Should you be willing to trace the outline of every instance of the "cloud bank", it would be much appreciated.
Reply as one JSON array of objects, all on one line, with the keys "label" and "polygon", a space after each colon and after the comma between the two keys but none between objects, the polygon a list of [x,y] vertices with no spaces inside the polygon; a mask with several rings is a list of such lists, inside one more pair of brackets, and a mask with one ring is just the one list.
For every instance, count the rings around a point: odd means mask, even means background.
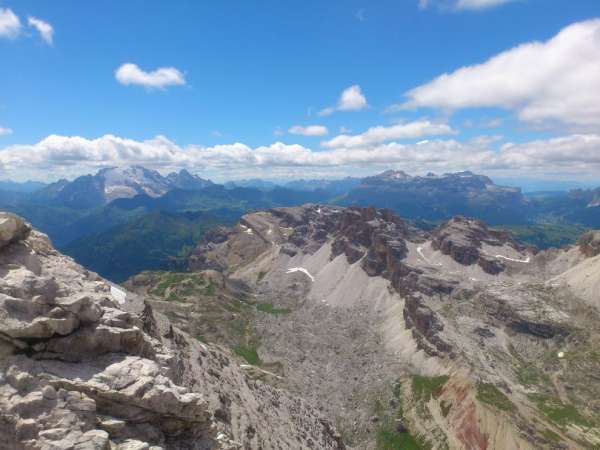
[{"label": "cloud bank", "polygon": [[498,149],[492,148],[495,138],[481,138],[462,143],[453,139],[423,141],[417,144],[381,143],[356,147],[345,147],[317,150],[294,144],[277,143],[253,148],[241,143],[208,147],[193,145],[182,147],[162,136],[144,141],[140,141],[109,135],[94,139],[52,135],[33,145],[13,145],[0,150],[0,178],[11,178],[18,173],[21,178],[50,179],[74,176],[94,171],[101,167],[139,164],[165,171],[183,167],[215,177],[260,176],[297,176],[354,174],[365,170],[371,172],[392,167],[400,168],[413,173],[438,172],[468,169],[493,174],[509,174],[513,176],[576,176],[580,178],[597,179],[600,172],[600,134],[573,134],[557,138],[520,143],[506,143]]}]

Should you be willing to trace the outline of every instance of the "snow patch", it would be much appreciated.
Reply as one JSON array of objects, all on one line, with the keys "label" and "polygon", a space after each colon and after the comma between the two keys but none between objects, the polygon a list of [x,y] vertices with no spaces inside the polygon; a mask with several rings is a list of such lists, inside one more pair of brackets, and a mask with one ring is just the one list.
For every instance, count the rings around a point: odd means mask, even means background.
[{"label": "snow patch", "polygon": [[253,234],[253,230],[250,228],[242,224],[240,224],[240,227],[245,231],[243,232],[250,235]]},{"label": "snow patch", "polygon": [[516,259],[508,257],[501,255],[495,255],[496,259],[497,258],[503,259],[515,262],[527,264],[530,263],[530,259],[529,255],[525,260]]},{"label": "snow patch", "polygon": [[127,296],[126,292],[116,287],[111,285],[110,290],[110,292],[113,298],[120,304],[124,304]]},{"label": "snow patch", "polygon": [[310,274],[308,270],[302,267],[295,267],[287,270],[286,274],[294,273],[297,272],[301,272],[305,274],[314,282],[315,280],[315,278]]},{"label": "snow patch", "polygon": [[523,260],[509,257],[502,255],[492,255],[482,250],[482,254],[483,253],[489,256],[492,256],[498,259],[502,259],[514,262],[522,263],[526,264],[530,263],[530,256],[527,256],[527,258]]}]

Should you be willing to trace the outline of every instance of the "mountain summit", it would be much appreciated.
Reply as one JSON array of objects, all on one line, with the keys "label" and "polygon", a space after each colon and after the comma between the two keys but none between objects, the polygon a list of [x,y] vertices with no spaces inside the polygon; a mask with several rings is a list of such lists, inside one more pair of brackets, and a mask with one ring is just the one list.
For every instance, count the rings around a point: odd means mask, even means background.
[{"label": "mountain summit", "polygon": [[37,198],[64,206],[76,208],[88,208],[103,205],[119,198],[131,198],[142,193],[155,198],[161,196],[173,189],[194,190],[203,188],[214,184],[209,180],[203,179],[190,173],[185,169],[162,176],[158,171],[148,169],[138,165],[122,168],[117,167],[100,169],[96,175],[87,175],[81,176],[70,182],[63,180],[51,184],[36,194]]}]

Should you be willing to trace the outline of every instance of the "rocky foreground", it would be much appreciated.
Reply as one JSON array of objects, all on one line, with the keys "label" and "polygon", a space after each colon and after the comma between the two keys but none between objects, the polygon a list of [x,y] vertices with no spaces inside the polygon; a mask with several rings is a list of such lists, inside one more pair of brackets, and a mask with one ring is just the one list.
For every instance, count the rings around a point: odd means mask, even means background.
[{"label": "rocky foreground", "polygon": [[298,449],[305,448],[340,449],[344,446],[329,420],[309,403],[248,377],[241,371],[239,361],[215,345],[202,343],[174,327],[142,298],[112,285],[55,250],[46,237],[12,214],[0,213],[0,448],[8,450],[27,449],[127,450],[142,449]]}]

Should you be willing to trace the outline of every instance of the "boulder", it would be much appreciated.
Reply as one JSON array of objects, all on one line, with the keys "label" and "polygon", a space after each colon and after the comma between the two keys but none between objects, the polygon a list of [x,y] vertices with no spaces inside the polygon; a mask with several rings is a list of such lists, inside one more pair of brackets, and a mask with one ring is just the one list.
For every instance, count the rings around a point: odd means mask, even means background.
[{"label": "boulder", "polygon": [[31,226],[19,217],[11,213],[4,212],[0,212],[0,249],[12,243],[26,239],[31,230]]}]

